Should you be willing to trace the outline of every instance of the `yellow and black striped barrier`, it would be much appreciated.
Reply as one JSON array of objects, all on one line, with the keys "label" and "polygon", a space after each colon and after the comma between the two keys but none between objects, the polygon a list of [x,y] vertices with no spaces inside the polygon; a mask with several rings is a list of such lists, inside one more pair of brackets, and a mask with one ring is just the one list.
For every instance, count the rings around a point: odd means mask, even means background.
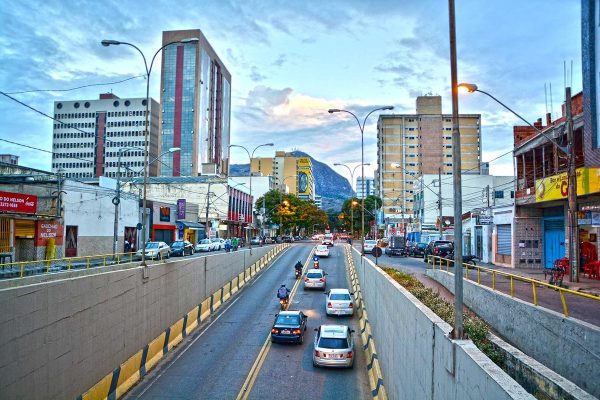
[{"label": "yellow and black striped barrier", "polygon": [[281,244],[270,251],[261,258],[208,297],[169,327],[158,336],[114,370],[103,378],[86,392],[79,396],[77,400],[117,399],[124,395],[129,389],[152,369],[161,359],[222,305],[227,300],[236,293],[270,262],[276,255],[289,246],[289,244]]},{"label": "yellow and black striped barrier", "polygon": [[375,342],[373,338],[366,308],[364,303],[360,286],[354,263],[351,246],[346,245],[345,249],[348,272],[350,279],[351,287],[354,294],[355,303],[359,318],[359,324],[361,336],[363,344],[363,350],[366,352],[368,376],[372,395],[374,399],[388,399],[387,394],[385,389],[382,371],[379,362],[376,349]]}]

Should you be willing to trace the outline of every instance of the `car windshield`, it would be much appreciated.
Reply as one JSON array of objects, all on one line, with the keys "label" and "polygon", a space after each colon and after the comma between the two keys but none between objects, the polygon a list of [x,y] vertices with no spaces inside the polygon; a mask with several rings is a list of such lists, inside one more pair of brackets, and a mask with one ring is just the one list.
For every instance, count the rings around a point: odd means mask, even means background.
[{"label": "car windshield", "polygon": [[318,344],[318,347],[330,349],[345,349],[349,347],[348,344],[348,340],[345,338],[329,338],[321,337]]},{"label": "car windshield", "polygon": [[221,240],[217,238],[214,238],[213,237],[212,242],[218,242]]},{"label": "car windshield", "polygon": [[184,247],[184,243],[182,242],[175,242],[170,246],[175,247]]},{"label": "car windshield", "polygon": [[321,273],[317,273],[313,272],[314,273],[307,273],[307,277],[310,278],[321,278],[322,276],[322,274]]},{"label": "car windshield", "polygon": [[365,244],[374,245],[378,242],[374,240],[367,240],[366,239]]},{"label": "car windshield", "polygon": [[296,326],[300,324],[300,320],[299,316],[295,315],[279,315],[275,323],[278,325],[285,325]]},{"label": "car windshield", "polygon": [[200,243],[201,244],[210,244],[211,242],[211,241],[207,239],[203,239]]},{"label": "car windshield", "polygon": [[159,244],[156,242],[149,242],[148,244],[147,242],[146,249],[155,249],[159,247]]},{"label": "car windshield", "polygon": [[349,294],[345,293],[332,293],[330,296],[330,300],[349,300],[351,299]]},{"label": "car windshield", "polygon": [[426,244],[424,243],[420,243],[416,246],[421,249],[422,249],[426,248]]}]

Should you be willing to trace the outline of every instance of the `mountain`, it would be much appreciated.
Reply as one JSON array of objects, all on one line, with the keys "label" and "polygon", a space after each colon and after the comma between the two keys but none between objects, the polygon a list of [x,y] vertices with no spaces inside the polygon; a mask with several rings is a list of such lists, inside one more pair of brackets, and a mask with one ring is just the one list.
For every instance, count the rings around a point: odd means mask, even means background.
[{"label": "mountain", "polygon": [[[352,188],[348,180],[336,172],[326,164],[316,160],[308,154],[300,151],[294,151],[290,153],[296,157],[310,157],[312,162],[316,194],[321,196],[324,210],[332,209],[337,210],[341,209],[343,202],[348,198],[352,196],[353,192]],[[230,164],[230,176],[249,176],[249,164]]]}]

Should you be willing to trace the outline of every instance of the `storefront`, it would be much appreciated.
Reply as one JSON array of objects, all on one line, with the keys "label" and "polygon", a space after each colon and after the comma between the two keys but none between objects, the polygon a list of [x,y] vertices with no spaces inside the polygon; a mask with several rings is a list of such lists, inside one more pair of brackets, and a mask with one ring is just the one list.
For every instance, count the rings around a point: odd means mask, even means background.
[{"label": "storefront", "polygon": [[204,224],[194,222],[190,221],[176,221],[177,233],[177,239],[181,239],[189,241],[191,243],[195,244],[206,237],[205,229]]},{"label": "storefront", "polygon": [[598,235],[600,232],[600,199],[588,199],[579,203],[578,208],[579,249],[580,257],[580,268],[582,268],[587,262],[596,261],[598,260]]}]

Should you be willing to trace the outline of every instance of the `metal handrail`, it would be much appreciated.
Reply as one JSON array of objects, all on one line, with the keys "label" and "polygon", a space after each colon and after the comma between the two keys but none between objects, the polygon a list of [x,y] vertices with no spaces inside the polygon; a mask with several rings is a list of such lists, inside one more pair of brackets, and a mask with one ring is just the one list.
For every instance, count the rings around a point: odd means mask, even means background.
[{"label": "metal handrail", "polygon": [[[510,279],[510,295],[514,298],[514,281],[520,281],[532,284],[533,298],[533,304],[538,307],[537,290],[536,286],[539,285],[559,292],[565,317],[569,317],[568,309],[565,297],[565,293],[571,294],[600,302],[600,297],[576,291],[551,284],[535,279],[526,277],[489,268],[463,263],[463,267],[466,271],[464,279],[469,280],[469,269],[477,269],[477,283],[481,286],[481,271],[487,272],[492,274],[492,289],[496,291],[496,275],[507,277]],[[450,263],[455,263],[451,260],[437,256],[429,255],[427,261],[427,268],[435,269],[437,264],[438,269],[442,270],[442,261],[445,260],[446,272],[449,272]],[[436,258],[438,262],[436,263]],[[520,300],[527,301],[522,299]]]}]

